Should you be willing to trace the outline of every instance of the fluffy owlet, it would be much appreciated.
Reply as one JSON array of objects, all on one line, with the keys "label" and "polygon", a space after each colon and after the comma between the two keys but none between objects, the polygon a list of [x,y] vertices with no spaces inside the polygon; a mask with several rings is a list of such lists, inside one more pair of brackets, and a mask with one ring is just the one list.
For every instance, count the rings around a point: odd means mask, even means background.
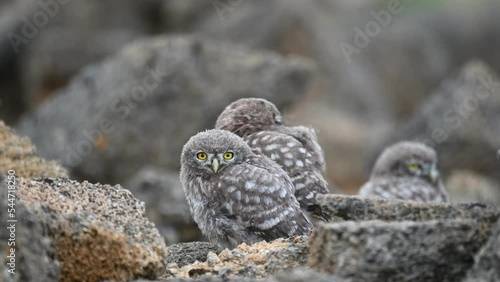
[{"label": "fluffy owlet", "polygon": [[303,213],[294,194],[294,187],[289,177],[281,167],[265,156],[256,153],[238,136],[227,131],[219,130],[209,130],[193,136],[184,146],[181,157],[181,180],[193,218],[204,235],[212,242],[222,247],[233,248],[243,242],[250,244],[260,241],[299,235],[308,235],[312,229],[312,224]]},{"label": "fluffy owlet", "polygon": [[362,186],[358,194],[361,196],[372,196],[390,199],[410,200],[424,202],[447,202],[449,198],[447,193],[440,179],[440,175],[437,166],[437,154],[433,149],[421,143],[404,141],[397,143],[385,149],[376,162],[371,175],[369,181]]},{"label": "fluffy owlet", "polygon": [[329,193],[330,189],[322,174],[325,169],[325,165],[323,153],[319,144],[314,130],[303,126],[289,127],[283,124],[282,117],[275,105],[265,99],[247,98],[232,102],[220,115],[216,123],[216,128],[230,131],[240,136],[254,149],[270,158],[284,169],[289,175],[295,187],[295,194],[300,204],[301,208],[327,221],[328,217],[316,203],[316,195]]}]

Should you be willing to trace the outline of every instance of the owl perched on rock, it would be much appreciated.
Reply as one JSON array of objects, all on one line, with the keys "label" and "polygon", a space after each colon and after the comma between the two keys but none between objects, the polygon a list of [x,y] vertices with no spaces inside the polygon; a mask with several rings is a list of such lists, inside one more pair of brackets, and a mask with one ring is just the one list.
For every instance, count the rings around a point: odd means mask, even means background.
[{"label": "owl perched on rock", "polygon": [[410,200],[424,202],[449,202],[449,197],[440,179],[440,175],[437,166],[437,154],[433,149],[423,144],[415,142],[399,142],[385,149],[376,162],[371,175],[369,181],[362,186],[358,194],[361,196],[371,196],[392,199]]},{"label": "owl perched on rock", "polygon": [[318,143],[315,131],[311,128],[301,126],[289,127],[283,124],[282,117],[275,105],[265,99],[247,98],[232,102],[220,115],[216,123],[216,128],[230,131],[240,136],[254,149],[270,158],[284,169],[290,177],[295,187],[295,194],[302,208],[328,222],[328,217],[316,202],[316,195],[329,193],[330,189],[322,174],[325,169],[325,165],[323,153]]},{"label": "owl perched on rock", "polygon": [[298,202],[294,195],[294,186],[286,172],[278,165],[265,156],[256,153],[238,136],[227,131],[219,130],[208,130],[192,137],[184,146],[181,157],[181,182],[193,217],[203,234],[212,242],[222,247],[233,248],[242,243],[252,244],[259,241],[299,235],[308,235],[312,229],[312,224],[302,211]]}]

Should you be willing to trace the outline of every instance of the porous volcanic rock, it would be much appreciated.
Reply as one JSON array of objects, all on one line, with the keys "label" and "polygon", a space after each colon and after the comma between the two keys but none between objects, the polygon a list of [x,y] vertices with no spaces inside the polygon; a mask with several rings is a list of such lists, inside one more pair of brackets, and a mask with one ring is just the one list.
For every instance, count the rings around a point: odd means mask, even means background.
[{"label": "porous volcanic rock", "polygon": [[465,276],[468,268],[474,264],[474,255],[489,238],[493,224],[485,223],[479,223],[473,220],[453,220],[435,221],[415,222],[408,221],[396,222],[368,221],[321,224],[318,228],[314,230],[310,240],[310,267],[334,274],[338,277],[347,281],[457,281]]},{"label": "porous volcanic rock", "polygon": [[427,203],[411,201],[382,199],[383,198],[373,198],[353,196],[333,195],[318,195],[318,203],[328,212],[335,217],[342,220],[351,221],[381,220],[386,221],[418,221],[441,220],[467,219],[494,224],[500,217],[500,210],[499,208],[479,203],[458,204],[440,203]]},{"label": "porous volcanic rock", "polygon": [[49,178],[30,180],[20,178],[18,192],[19,202],[27,206],[34,207],[39,211],[43,224],[44,229],[48,231],[53,242],[55,257],[60,261],[60,281],[101,281],[107,279],[120,281],[139,277],[154,279],[164,272],[164,260],[166,252],[166,247],[163,239],[152,223],[144,217],[145,208],[144,203],[134,198],[130,192],[118,185],[114,186],[78,182],[62,178]]},{"label": "porous volcanic rock", "polygon": [[[49,234],[40,214],[40,210],[24,203],[19,202],[18,198],[13,197],[13,193],[7,191],[15,191],[18,187],[17,180],[11,177],[8,178],[0,173],[0,219],[6,226],[0,229],[0,234],[1,246],[0,251],[2,266],[1,268],[0,281],[11,282],[48,282],[57,281],[60,273],[60,266],[55,256],[53,241]],[[15,249],[14,256],[14,261],[11,262],[11,249]],[[14,266],[13,274],[8,271]],[[6,220],[17,220],[12,222]],[[9,263],[14,263],[10,267]],[[13,208],[14,212],[9,211]],[[13,185],[16,189],[12,189]]]}]

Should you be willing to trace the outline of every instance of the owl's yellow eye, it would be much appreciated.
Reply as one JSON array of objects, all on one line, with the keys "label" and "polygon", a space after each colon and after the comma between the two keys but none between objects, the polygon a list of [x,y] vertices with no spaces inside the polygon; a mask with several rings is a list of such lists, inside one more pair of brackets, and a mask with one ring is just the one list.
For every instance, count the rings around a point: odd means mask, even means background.
[{"label": "owl's yellow eye", "polygon": [[409,164],[408,167],[411,171],[415,171],[420,170],[421,166],[420,165],[416,163],[411,163],[413,164]]},{"label": "owl's yellow eye", "polygon": [[207,154],[203,152],[199,152],[201,153],[197,153],[197,155],[196,155],[199,160],[206,160],[207,158]]},{"label": "owl's yellow eye", "polygon": [[225,152],[227,153],[224,153],[223,157],[225,158],[223,159],[229,160],[233,159],[234,155],[234,153],[230,152]]}]

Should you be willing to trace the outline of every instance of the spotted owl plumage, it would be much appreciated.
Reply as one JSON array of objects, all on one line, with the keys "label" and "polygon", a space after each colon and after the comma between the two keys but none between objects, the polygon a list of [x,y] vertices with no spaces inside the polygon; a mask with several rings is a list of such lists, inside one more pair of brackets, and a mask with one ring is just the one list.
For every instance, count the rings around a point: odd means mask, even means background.
[{"label": "spotted owl plumage", "polygon": [[242,243],[252,244],[259,241],[299,235],[308,235],[312,229],[312,224],[301,210],[298,202],[294,195],[294,187],[289,177],[283,169],[267,157],[255,153],[240,137],[227,131],[219,130],[209,130],[193,136],[184,146],[181,157],[181,180],[190,210],[194,220],[198,225],[203,234],[212,242],[222,247],[233,248]]},{"label": "spotted owl plumage", "polygon": [[362,186],[358,195],[368,197],[377,197],[391,199],[410,200],[424,202],[448,202],[449,198],[448,194],[439,176],[439,172],[437,168],[437,154],[433,149],[421,143],[404,141],[395,144],[385,149],[377,160],[371,175],[369,181]]},{"label": "spotted owl plumage", "polygon": [[251,98],[247,98],[238,100],[227,106],[217,119],[216,128],[230,131],[240,136],[256,151],[270,158],[284,169],[289,175],[295,187],[295,194],[302,208],[328,222],[329,217],[316,202],[316,194],[326,194],[330,192],[329,186],[322,174],[325,169],[325,164],[323,152],[318,142],[314,129],[302,126],[289,127],[284,125],[281,115],[275,105],[265,99]]}]

